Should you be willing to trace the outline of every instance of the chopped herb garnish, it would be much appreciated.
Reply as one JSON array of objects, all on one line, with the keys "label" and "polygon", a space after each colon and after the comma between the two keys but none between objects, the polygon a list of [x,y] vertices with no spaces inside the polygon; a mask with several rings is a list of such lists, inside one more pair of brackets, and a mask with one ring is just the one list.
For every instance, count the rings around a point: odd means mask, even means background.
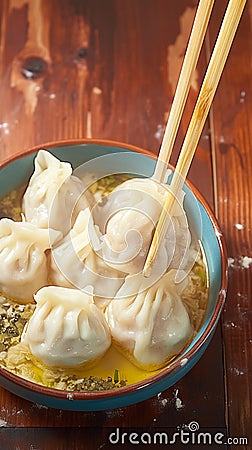
[{"label": "chopped herb garnish", "polygon": [[0,306],[0,341],[1,345],[0,347],[0,351],[7,351],[10,346],[15,345],[19,342],[25,325],[31,316],[33,312],[35,305],[28,304],[26,305],[22,305],[7,303]]},{"label": "chopped herb garnish", "polygon": [[93,195],[94,194],[99,191],[101,193],[101,197],[112,192],[117,186],[130,178],[131,178],[131,176],[126,174],[113,174],[115,175],[110,175],[103,178],[98,181],[94,182],[89,188],[89,189]]},{"label": "chopped herb garnish", "polygon": [[56,383],[52,384],[54,388],[62,389],[70,391],[81,392],[85,392],[100,391],[116,389],[122,387],[126,385],[126,380],[121,380],[119,383],[119,380],[116,382],[111,379],[113,378],[109,376],[105,378],[94,376],[90,376],[87,378],[76,379],[75,375],[67,377],[65,376],[59,378]]},{"label": "chopped herb garnish", "polygon": [[119,382],[119,371],[116,369],[115,368],[114,375],[114,382],[115,384]]}]

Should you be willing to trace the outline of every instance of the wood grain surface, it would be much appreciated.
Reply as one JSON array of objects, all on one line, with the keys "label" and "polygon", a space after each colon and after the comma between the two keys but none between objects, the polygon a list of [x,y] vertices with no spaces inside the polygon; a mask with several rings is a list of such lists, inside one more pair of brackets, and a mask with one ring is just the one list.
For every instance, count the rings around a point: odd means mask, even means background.
[{"label": "wood grain surface", "polygon": [[[53,140],[90,137],[126,142],[148,149],[157,154],[175,90],[179,72],[198,1],[190,0],[0,0],[0,160]],[[0,426],[0,449],[104,449],[116,447],[108,443],[108,435],[117,427],[128,430],[173,430],[195,421],[204,429],[222,432],[232,438],[246,437],[250,442],[237,448],[252,448],[251,416],[252,320],[252,244],[251,234],[252,212],[251,204],[252,180],[252,110],[251,99],[252,89],[251,40],[252,0],[247,5],[220,84],[209,119],[204,129],[188,178],[198,187],[215,211],[226,239],[230,259],[228,296],[221,322],[209,347],[197,365],[177,384],[154,398],[132,406],[104,412],[70,412],[45,408],[22,399],[0,388]],[[189,98],[172,158],[175,164],[190,117],[227,1],[218,0],[214,9],[207,38],[193,80]]]}]

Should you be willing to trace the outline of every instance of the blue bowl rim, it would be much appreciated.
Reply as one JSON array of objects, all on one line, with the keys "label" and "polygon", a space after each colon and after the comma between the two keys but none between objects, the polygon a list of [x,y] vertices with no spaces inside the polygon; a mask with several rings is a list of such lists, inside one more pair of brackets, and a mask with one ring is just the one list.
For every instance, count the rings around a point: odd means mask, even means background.
[{"label": "blue bowl rim", "polygon": [[[158,382],[164,381],[167,376],[176,373],[182,366],[181,361],[192,360],[196,357],[196,354],[211,336],[217,324],[224,305],[226,296],[228,279],[227,273],[228,263],[226,244],[217,219],[214,214],[214,212],[207,201],[196,187],[187,179],[185,183],[206,211],[212,225],[219,247],[221,258],[221,280],[219,292],[214,312],[207,326],[199,339],[195,341],[194,345],[183,353],[183,357],[179,356],[170,364],[159,372],[153,375],[144,380],[113,390],[90,392],[74,392],[73,400],[86,400],[99,401],[99,399],[114,398],[124,396],[134,391],[143,389]],[[96,145],[119,148],[143,154],[156,160],[157,156],[148,150],[126,143],[112,140],[94,139],[68,139],[48,142],[14,154],[4,160],[0,164],[0,171],[6,166],[19,159],[34,153],[35,154],[41,149],[51,150],[59,147],[89,145]],[[68,399],[69,391],[61,390],[47,387],[28,380],[14,374],[3,367],[0,366],[0,375],[15,384],[29,391],[39,393],[45,396],[56,398],[64,400]],[[172,165],[169,166],[173,169]]]}]

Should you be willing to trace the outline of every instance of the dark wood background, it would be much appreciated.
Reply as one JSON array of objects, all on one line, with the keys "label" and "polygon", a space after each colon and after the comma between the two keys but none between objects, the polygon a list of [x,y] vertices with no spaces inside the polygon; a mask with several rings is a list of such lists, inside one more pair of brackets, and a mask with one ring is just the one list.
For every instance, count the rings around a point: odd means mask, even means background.
[{"label": "dark wood background", "polygon": [[[2,161],[9,156],[50,141],[71,138],[99,138],[120,141],[146,148],[157,154],[172,100],[197,4],[197,0],[0,0],[0,157]],[[137,405],[104,412],[69,412],[50,409],[28,402],[0,389],[0,426],[0,449],[82,449],[104,449],[116,447],[109,445],[108,435],[116,427],[131,427],[151,432],[156,429],[174,430],[196,420],[202,429],[219,430],[232,438],[247,437],[250,443],[237,447],[252,449],[251,412],[252,324],[252,263],[245,267],[244,256],[252,258],[252,210],[251,206],[252,180],[251,142],[252,138],[252,42],[252,1],[248,0],[246,8],[192,166],[189,177],[201,191],[215,211],[226,239],[230,262],[228,299],[214,338],[202,359],[184,379],[158,396]],[[217,0],[200,60],[194,77],[188,102],[171,161],[175,163],[197,95],[211,49],[215,40],[227,0]],[[180,408],[176,402],[176,396],[182,401]]]}]

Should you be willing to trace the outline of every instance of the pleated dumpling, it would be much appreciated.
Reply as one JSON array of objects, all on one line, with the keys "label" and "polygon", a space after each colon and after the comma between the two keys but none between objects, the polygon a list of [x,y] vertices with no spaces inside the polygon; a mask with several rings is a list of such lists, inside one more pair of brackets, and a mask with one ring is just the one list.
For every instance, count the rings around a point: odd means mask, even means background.
[{"label": "pleated dumpling", "polygon": [[45,150],[40,150],[35,159],[35,169],[23,197],[22,206],[26,221],[27,221],[41,228],[51,228],[61,231],[64,236],[70,230],[72,221],[74,221],[79,210],[86,208],[92,200],[91,194],[87,192],[84,185],[79,178],[72,175],[72,168],[70,163],[61,161]]},{"label": "pleated dumpling", "polygon": [[0,223],[0,292],[22,303],[27,303],[33,300],[33,294],[39,289],[47,283],[47,261],[45,251],[50,248],[50,242],[60,237],[60,233],[50,230],[50,239],[49,236],[49,230],[43,229],[39,229],[32,224],[25,222],[16,222],[7,218],[1,218]]},{"label": "pleated dumpling", "polygon": [[[107,198],[106,202],[103,201],[94,208],[94,217],[95,221],[99,226],[103,235],[103,246],[102,250],[105,261],[110,266],[130,274],[139,273],[143,269],[153,233],[162,209],[165,200],[168,193],[168,185],[158,183],[151,179],[134,178],[126,181],[117,187]],[[178,268],[183,269],[187,263],[191,238],[187,220],[183,207],[184,192],[182,192],[176,202],[168,229],[162,246],[166,254],[160,257],[160,273],[164,273],[169,268]]]},{"label": "pleated dumpling", "polygon": [[110,332],[103,313],[94,304],[92,296],[78,290],[54,286],[48,286],[39,290],[34,297],[37,304],[34,312],[28,323],[27,327],[23,333],[22,340],[29,348],[33,355],[47,366],[56,367],[72,367],[89,364],[94,362],[99,358],[103,356],[110,346],[111,342]]},{"label": "pleated dumpling", "polygon": [[109,324],[113,340],[119,349],[136,365],[147,370],[153,370],[164,366],[169,360],[182,351],[191,338],[193,331],[188,312],[181,299],[181,295],[187,284],[187,280],[184,276],[179,277],[184,281],[175,284],[176,270],[171,270],[152,286],[148,286],[148,280],[139,275],[133,277],[127,276],[124,284],[110,303],[106,311],[106,317]]},{"label": "pleated dumpling", "polygon": [[111,300],[124,281],[124,274],[115,270],[108,266],[98,254],[100,246],[100,233],[98,227],[94,225],[89,208],[79,212],[76,221],[68,234],[51,250],[49,269],[49,277],[51,282],[59,286],[72,287],[89,291],[91,286],[96,303],[103,307]]}]

